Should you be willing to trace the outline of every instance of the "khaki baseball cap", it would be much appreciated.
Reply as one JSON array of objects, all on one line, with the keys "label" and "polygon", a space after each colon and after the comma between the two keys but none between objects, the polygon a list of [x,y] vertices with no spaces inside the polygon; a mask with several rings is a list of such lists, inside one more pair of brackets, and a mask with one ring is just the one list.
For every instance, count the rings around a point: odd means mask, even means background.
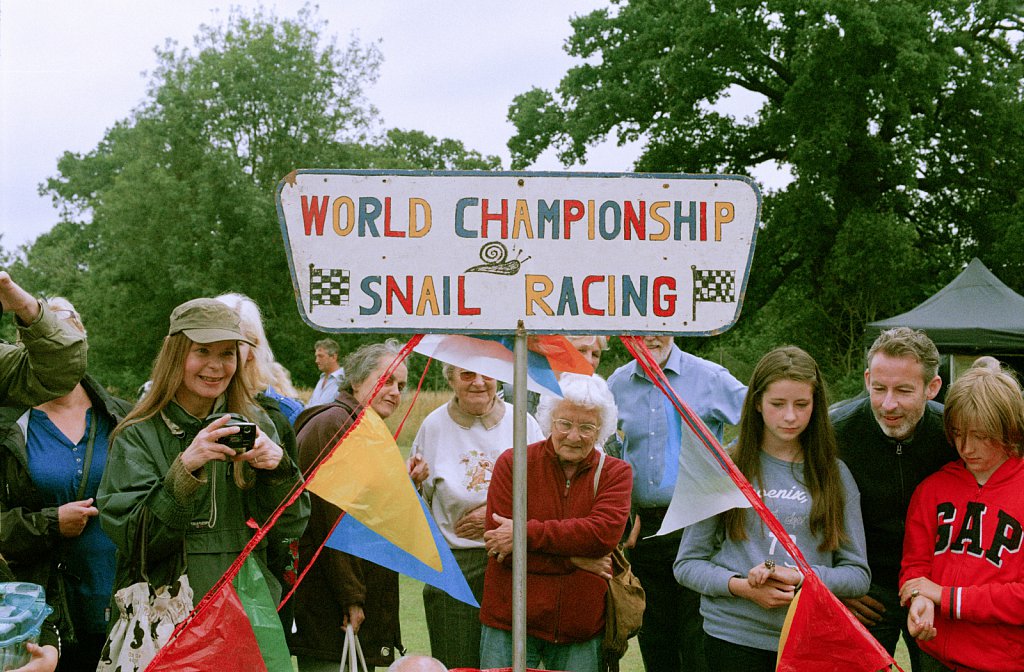
[{"label": "khaki baseball cap", "polygon": [[242,341],[253,345],[241,332],[239,315],[232,309],[219,301],[209,298],[197,298],[179,305],[171,313],[168,335],[183,333],[192,341],[198,343],[211,343],[221,341]]}]

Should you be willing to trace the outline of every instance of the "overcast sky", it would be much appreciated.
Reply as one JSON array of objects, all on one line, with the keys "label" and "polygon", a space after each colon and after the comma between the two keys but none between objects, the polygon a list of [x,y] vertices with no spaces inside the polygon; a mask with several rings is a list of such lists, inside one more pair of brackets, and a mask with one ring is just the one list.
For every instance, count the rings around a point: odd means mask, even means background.
[{"label": "overcast sky", "polygon": [[[33,239],[57,223],[57,213],[50,201],[37,195],[37,185],[56,173],[56,163],[63,151],[87,152],[95,148],[107,129],[143,101],[148,72],[157,64],[153,50],[169,38],[190,47],[201,23],[221,22],[232,4],[253,7],[254,1],[216,2],[205,0],[0,0],[0,222],[1,244],[9,250]],[[609,5],[607,0],[520,0],[511,3],[476,0],[331,0],[321,3],[319,13],[342,46],[354,34],[363,43],[378,42],[384,58],[378,82],[366,91],[369,99],[380,111],[383,126],[422,130],[434,136],[454,138],[483,153],[500,155],[507,170],[510,158],[505,145],[514,128],[505,119],[512,97],[535,86],[551,89],[575,62],[561,49],[570,33],[569,17]],[[593,151],[585,170],[629,171],[638,148],[618,148],[611,142]],[[288,0],[268,1],[263,4],[281,16],[293,17],[302,3]],[[562,169],[549,151],[532,169]]]}]

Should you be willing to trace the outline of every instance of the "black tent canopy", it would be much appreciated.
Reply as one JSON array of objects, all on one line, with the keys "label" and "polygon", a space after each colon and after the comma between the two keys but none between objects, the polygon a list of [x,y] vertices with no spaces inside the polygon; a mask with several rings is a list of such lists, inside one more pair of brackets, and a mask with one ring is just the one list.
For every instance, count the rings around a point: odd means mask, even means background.
[{"label": "black tent canopy", "polygon": [[883,330],[900,326],[924,330],[941,352],[1017,354],[1024,353],[1024,297],[1012,290],[994,275],[978,258],[974,258],[963,272],[938,292],[910,311],[887,319],[870,323],[867,327],[865,336],[869,344]]}]

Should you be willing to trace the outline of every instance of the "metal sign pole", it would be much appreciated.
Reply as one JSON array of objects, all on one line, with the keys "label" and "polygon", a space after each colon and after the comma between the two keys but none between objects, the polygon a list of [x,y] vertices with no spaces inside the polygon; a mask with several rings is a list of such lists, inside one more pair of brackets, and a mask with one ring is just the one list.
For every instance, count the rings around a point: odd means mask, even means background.
[{"label": "metal sign pole", "polygon": [[514,397],[513,486],[513,621],[512,625],[513,645],[513,672],[526,672],[526,630],[527,502],[526,422],[527,414],[527,333],[522,320],[519,319],[515,335],[513,380]]}]

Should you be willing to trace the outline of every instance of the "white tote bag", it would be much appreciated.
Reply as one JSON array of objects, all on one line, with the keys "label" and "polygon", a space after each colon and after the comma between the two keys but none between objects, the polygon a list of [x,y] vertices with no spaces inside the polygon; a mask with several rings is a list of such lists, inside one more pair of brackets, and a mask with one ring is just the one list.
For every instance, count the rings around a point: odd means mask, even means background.
[{"label": "white tote bag", "polygon": [[[367,672],[367,666],[357,637],[354,632],[352,625],[350,624],[346,626],[345,641],[340,664],[340,672]],[[346,662],[348,665],[348,670],[346,671]]]},{"label": "white tote bag", "polygon": [[136,537],[136,550],[141,580],[117,591],[114,596],[118,611],[118,617],[109,634],[100,656],[97,672],[138,672],[145,669],[169,639],[176,626],[187,618],[193,607],[193,593],[186,572],[186,555],[183,543],[178,566],[178,578],[169,584],[153,588],[149,581],[146,566],[145,530],[149,514],[147,510],[143,515]]},{"label": "white tote bag", "polygon": [[169,639],[177,624],[185,620],[193,608],[193,593],[186,574],[181,574],[175,582],[154,589],[147,581],[138,582],[116,591],[114,599],[119,611],[118,619],[108,636],[96,672],[138,672],[145,669]]}]

